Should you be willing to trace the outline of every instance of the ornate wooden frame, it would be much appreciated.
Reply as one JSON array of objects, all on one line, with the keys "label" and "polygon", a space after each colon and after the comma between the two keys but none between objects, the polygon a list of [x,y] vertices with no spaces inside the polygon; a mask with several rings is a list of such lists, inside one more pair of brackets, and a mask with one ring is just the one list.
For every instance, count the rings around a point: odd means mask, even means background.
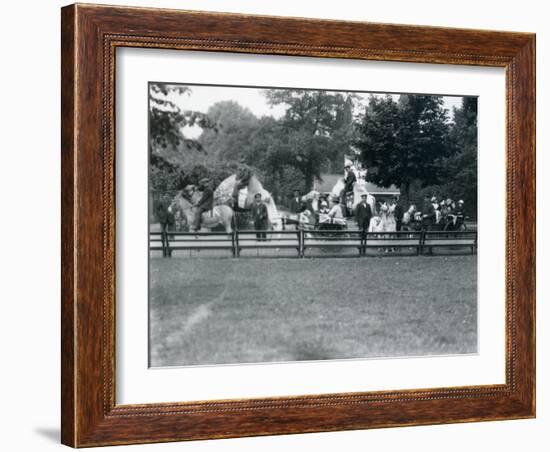
[{"label": "ornate wooden frame", "polygon": [[[535,417],[535,39],[534,34],[290,18],[86,5],[77,4],[62,8],[62,430],[62,443],[75,447],[355,429]],[[506,383],[502,385],[235,400],[195,403],[174,403],[120,406],[115,404],[115,176],[114,167],[115,149],[114,124],[115,48],[123,46],[378,60],[505,67],[506,71],[507,138],[506,149],[507,218],[506,247]]]}]

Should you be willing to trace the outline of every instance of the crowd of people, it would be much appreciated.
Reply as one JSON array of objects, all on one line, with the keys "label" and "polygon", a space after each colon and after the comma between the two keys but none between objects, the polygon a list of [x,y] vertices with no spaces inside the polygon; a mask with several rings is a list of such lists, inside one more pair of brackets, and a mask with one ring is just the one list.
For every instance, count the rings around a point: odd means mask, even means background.
[{"label": "crowd of people", "polygon": [[[313,191],[303,196],[296,189],[288,204],[291,216],[298,218],[295,223],[317,229],[339,229],[346,227],[348,217],[353,216],[359,230],[379,233],[405,231],[431,231],[446,230],[457,231],[465,228],[464,200],[460,200],[456,202],[449,197],[425,196],[420,210],[415,204],[405,205],[397,195],[390,200],[377,201],[373,195],[365,190],[353,194],[354,178],[350,176],[345,179],[345,186],[340,195],[332,194],[323,194]],[[190,231],[198,231],[201,226],[201,213],[212,210],[214,197],[210,179],[203,178],[199,181],[198,188],[201,195],[193,203],[193,215],[189,225]],[[249,208],[254,229],[258,231],[258,240],[266,240],[265,231],[270,228],[267,207],[261,193],[255,193],[253,203]],[[173,230],[175,221],[174,214],[164,201],[157,205],[156,214],[163,230]],[[355,173],[348,171],[348,176]]]},{"label": "crowd of people", "polygon": [[465,208],[464,201],[460,200],[456,202],[450,198],[442,198],[425,196],[421,211],[419,212],[414,204],[409,206],[406,212],[402,215],[401,228],[406,227],[406,230],[424,230],[428,231],[449,230],[460,230],[465,228]]},{"label": "crowd of people", "polygon": [[372,194],[365,191],[360,194],[361,200],[356,205],[352,212],[350,212],[342,198],[346,200],[346,193],[341,196],[323,196],[319,194],[301,196],[296,190],[290,202],[290,213],[296,215],[303,215],[313,219],[309,222],[318,227],[328,223],[334,226],[343,225],[350,213],[354,216],[358,229],[370,232],[416,231],[459,230],[465,227],[464,201],[460,200],[456,202],[450,198],[426,197],[420,210],[415,204],[405,205],[398,196],[394,196],[390,201],[377,202]]}]

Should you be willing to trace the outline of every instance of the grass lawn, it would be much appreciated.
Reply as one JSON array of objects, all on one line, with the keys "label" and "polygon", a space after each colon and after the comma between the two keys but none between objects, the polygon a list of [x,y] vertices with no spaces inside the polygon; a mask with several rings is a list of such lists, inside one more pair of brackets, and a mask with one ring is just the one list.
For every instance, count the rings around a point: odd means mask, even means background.
[{"label": "grass lawn", "polygon": [[339,259],[326,258],[316,259],[177,259],[151,258],[150,266],[150,366],[171,366],[355,358],[471,353],[477,351],[477,256],[423,256],[385,258]]}]

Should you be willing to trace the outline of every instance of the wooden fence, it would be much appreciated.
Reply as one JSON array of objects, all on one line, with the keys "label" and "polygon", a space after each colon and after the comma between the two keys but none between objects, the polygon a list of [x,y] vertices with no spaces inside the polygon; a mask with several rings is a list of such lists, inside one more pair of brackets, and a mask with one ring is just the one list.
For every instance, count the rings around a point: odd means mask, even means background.
[{"label": "wooden fence", "polygon": [[315,249],[336,250],[346,248],[356,249],[359,256],[367,256],[367,249],[391,250],[398,249],[408,249],[414,251],[418,255],[428,255],[433,254],[433,248],[446,249],[456,249],[461,248],[468,249],[473,255],[477,250],[477,231],[450,232],[446,231],[392,232],[381,233],[341,230],[343,231],[311,231],[301,229],[292,231],[288,230],[276,231],[235,230],[231,233],[219,232],[150,232],[150,251],[162,251],[163,257],[171,257],[174,251],[181,251],[226,250],[234,258],[240,257],[243,250],[251,250],[270,249],[274,250],[287,249],[295,249],[297,258],[314,257],[308,252]]}]

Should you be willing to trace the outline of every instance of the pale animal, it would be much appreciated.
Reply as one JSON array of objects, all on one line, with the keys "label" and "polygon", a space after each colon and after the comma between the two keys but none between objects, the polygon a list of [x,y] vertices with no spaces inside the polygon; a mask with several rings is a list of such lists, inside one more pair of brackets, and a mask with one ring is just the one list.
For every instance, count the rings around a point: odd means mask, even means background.
[{"label": "pale animal", "polygon": [[221,182],[214,192],[214,203],[217,205],[227,205],[233,203],[235,191],[237,191],[237,206],[242,209],[248,209],[254,204],[254,197],[256,193],[260,193],[262,202],[266,205],[268,213],[269,221],[273,230],[282,230],[282,219],[271,195],[262,185],[255,175],[251,175],[247,180],[244,186],[240,186],[241,184],[235,173]]},{"label": "pale animal", "polygon": [[[224,205],[220,205],[207,212],[203,212],[201,218],[201,229],[205,229],[209,230],[217,226],[223,226],[227,233],[231,233],[234,217],[234,213],[231,207]],[[202,192],[195,190],[189,190],[186,186],[186,190],[179,191],[173,200],[169,208],[170,212],[180,212],[185,218],[187,224],[193,224],[195,213],[193,207],[194,203],[198,201],[202,195]]]}]

